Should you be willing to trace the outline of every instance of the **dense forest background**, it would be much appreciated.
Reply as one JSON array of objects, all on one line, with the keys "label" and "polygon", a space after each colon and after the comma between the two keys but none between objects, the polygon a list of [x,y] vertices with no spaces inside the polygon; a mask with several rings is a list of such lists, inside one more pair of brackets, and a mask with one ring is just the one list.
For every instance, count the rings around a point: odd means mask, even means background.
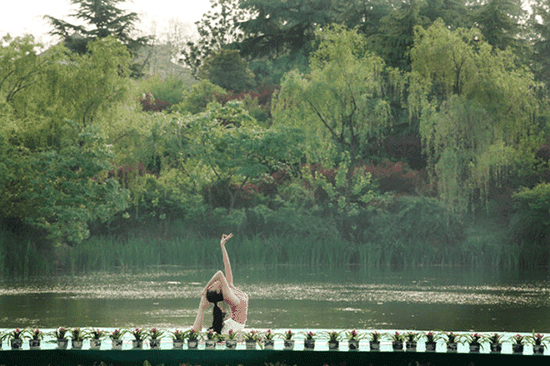
[{"label": "dense forest background", "polygon": [[58,44],[45,48],[30,36],[15,38],[5,35],[0,46],[0,273],[14,276],[163,265],[218,265],[217,242],[222,232],[234,232],[232,260],[240,264],[361,265],[453,265],[535,267],[548,265],[550,236],[550,0],[479,0],[212,0],[212,10],[197,23],[197,36],[187,37],[174,29],[170,37],[161,39],[136,30],[138,15],[120,10],[121,0],[76,0],[75,24],[48,16]]}]

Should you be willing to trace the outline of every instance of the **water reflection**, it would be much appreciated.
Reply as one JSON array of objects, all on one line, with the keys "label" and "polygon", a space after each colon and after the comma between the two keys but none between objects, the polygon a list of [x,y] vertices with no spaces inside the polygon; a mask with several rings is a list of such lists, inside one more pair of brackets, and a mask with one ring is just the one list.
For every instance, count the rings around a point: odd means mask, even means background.
[{"label": "water reflection", "polygon": [[[513,331],[550,331],[550,326],[539,320],[550,316],[549,283],[547,273],[517,272],[466,271],[458,269],[430,269],[386,271],[335,270],[275,267],[271,268],[241,268],[234,272],[235,283],[250,295],[249,327],[269,328],[356,328],[440,330]],[[142,274],[125,274],[105,273],[74,277],[39,278],[13,283],[6,280],[0,282],[0,328],[33,326],[53,328],[59,326],[129,327],[138,326],[183,327],[192,325],[202,287],[212,274],[212,270],[193,270],[178,268],[157,268]]]}]

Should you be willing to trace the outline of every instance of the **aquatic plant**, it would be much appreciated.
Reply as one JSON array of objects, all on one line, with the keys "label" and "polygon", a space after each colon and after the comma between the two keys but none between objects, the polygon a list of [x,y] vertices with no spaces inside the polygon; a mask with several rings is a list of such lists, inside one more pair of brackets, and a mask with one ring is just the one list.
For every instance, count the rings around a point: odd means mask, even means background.
[{"label": "aquatic plant", "polygon": [[108,335],[111,340],[118,340],[122,338],[124,334],[128,332],[127,330],[116,329],[111,332]]},{"label": "aquatic plant", "polygon": [[74,341],[83,341],[87,336],[86,332],[83,331],[79,328],[75,328],[71,330],[71,339]]},{"label": "aquatic plant", "polygon": [[524,344],[526,340],[525,336],[524,336],[520,334],[515,334],[517,335],[512,336],[512,340],[514,344],[518,345],[522,345]]},{"label": "aquatic plant", "polygon": [[547,343],[550,339],[550,337],[549,336],[545,336],[539,333],[535,333],[534,329],[532,335],[529,335],[525,337],[525,341],[530,344],[535,345],[542,345],[547,348]]},{"label": "aquatic plant", "polygon": [[283,334],[285,340],[292,340],[292,339],[294,335],[292,331],[290,330],[286,330],[288,331],[284,332],[284,336]]},{"label": "aquatic plant", "polygon": [[44,335],[42,331],[41,331],[37,328],[33,330],[28,330],[29,336],[34,340],[39,340],[43,339]]},{"label": "aquatic plant", "polygon": [[358,341],[363,338],[363,335],[362,335],[354,329],[355,330],[347,331],[345,334],[348,341]]},{"label": "aquatic plant", "polygon": [[238,334],[231,329],[230,331],[229,329],[228,336],[227,334],[229,340],[235,340]]},{"label": "aquatic plant", "polygon": [[156,339],[160,339],[164,333],[164,332],[155,327],[148,332],[148,336],[150,336],[150,338],[154,340]]},{"label": "aquatic plant", "polygon": [[181,340],[181,341],[185,340],[186,337],[186,333],[183,331],[177,329],[173,331],[171,331],[172,336],[174,340]]},{"label": "aquatic plant", "polygon": [[251,331],[247,332],[244,334],[245,340],[250,341],[260,341],[260,336],[257,330],[249,330]]},{"label": "aquatic plant", "polygon": [[66,339],[67,334],[67,330],[65,328],[61,327],[59,327],[53,332],[53,336],[57,339]]},{"label": "aquatic plant", "polygon": [[86,332],[88,333],[88,334],[91,339],[100,340],[105,338],[106,336],[106,331],[99,329],[93,329]]}]

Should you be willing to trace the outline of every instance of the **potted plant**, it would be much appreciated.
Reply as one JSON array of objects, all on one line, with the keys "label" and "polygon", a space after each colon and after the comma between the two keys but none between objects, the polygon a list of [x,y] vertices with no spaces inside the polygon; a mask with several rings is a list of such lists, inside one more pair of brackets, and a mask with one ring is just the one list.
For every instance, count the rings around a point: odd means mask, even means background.
[{"label": "potted plant", "polygon": [[7,337],[10,341],[10,345],[12,350],[20,350],[22,347],[23,340],[26,336],[24,331],[23,331],[18,328],[15,329],[7,334]]},{"label": "potted plant", "polygon": [[482,335],[478,333],[473,333],[466,336],[466,341],[469,345],[469,352],[472,353],[479,353],[480,351],[481,345]]},{"label": "potted plant", "polygon": [[394,351],[398,352],[403,351],[403,344],[405,340],[405,335],[400,333],[396,331],[395,333],[391,335],[392,345],[393,351]]},{"label": "potted plant", "polygon": [[29,340],[29,349],[32,350],[36,350],[40,349],[41,340],[43,339],[43,333],[39,329],[35,329],[35,330],[29,332],[30,339]]},{"label": "potted plant", "polygon": [[197,349],[198,347],[199,337],[199,333],[196,329],[192,328],[186,332],[187,343],[188,349]]},{"label": "potted plant", "polygon": [[245,333],[245,337],[246,349],[250,350],[255,349],[256,349],[256,344],[259,343],[260,339],[259,333],[254,330],[248,331],[250,332]]},{"label": "potted plant", "polygon": [[89,330],[90,345],[90,349],[93,350],[99,350],[101,346],[102,340],[105,338],[106,332],[102,330],[98,329],[94,329],[90,331]]},{"label": "potted plant", "polygon": [[161,338],[164,333],[164,332],[155,327],[150,330],[149,334],[150,339],[149,341],[150,349],[155,350],[160,349],[161,345]]},{"label": "potted plant", "polygon": [[524,345],[525,341],[526,341],[524,336],[520,334],[517,334],[512,337],[513,344],[512,342],[512,349],[514,354],[521,354],[523,353]]},{"label": "potted plant", "polygon": [[145,331],[141,328],[135,328],[134,330],[130,331],[130,332],[134,338],[132,341],[132,348],[135,349],[142,349],[143,347],[143,342],[146,338],[147,336],[146,331]]},{"label": "potted plant", "polygon": [[406,343],[405,344],[407,353],[408,352],[416,352],[417,350],[417,341],[420,336],[420,334],[416,332],[407,332],[405,335],[405,339]]},{"label": "potted plant", "polygon": [[263,338],[264,349],[269,350],[273,350],[274,348],[274,342],[275,344],[274,338],[275,334],[270,330],[268,330],[263,334],[262,338]]},{"label": "potted plant", "polygon": [[424,333],[423,335],[426,340],[425,342],[425,346],[426,352],[435,352],[436,350],[436,340],[437,334],[432,331],[427,332],[429,333]]},{"label": "potted plant", "polygon": [[380,351],[380,341],[383,335],[376,331],[374,331],[370,333],[369,338],[369,343],[370,351],[374,351],[375,352]]},{"label": "potted plant", "polygon": [[489,343],[490,347],[490,352],[493,353],[501,353],[502,349],[502,335],[501,335],[497,333],[493,333],[491,334],[486,336],[485,339]]},{"label": "potted plant", "polygon": [[227,339],[225,340],[226,348],[226,349],[231,350],[235,350],[237,345],[237,341],[236,336],[237,338],[237,333],[232,330],[230,330],[227,335]]},{"label": "potted plant", "polygon": [[309,332],[305,332],[304,346],[304,350],[314,350],[315,346],[315,334],[311,331],[307,331]]},{"label": "potted plant", "polygon": [[329,350],[334,351],[340,350],[339,349],[339,343],[342,337],[342,333],[337,331],[332,331],[328,332],[325,333],[328,337],[328,342]]},{"label": "potted plant", "polygon": [[531,344],[532,344],[533,350],[533,354],[536,355],[543,355],[544,353],[544,349],[548,340],[548,336],[544,336],[539,333],[535,333],[534,330],[532,335],[526,337],[526,341]]},{"label": "potted plant", "polygon": [[346,337],[348,341],[348,347],[349,351],[355,351],[359,350],[359,344],[361,337],[359,333],[354,329],[354,330],[347,332],[346,333]]},{"label": "potted plant", "polygon": [[4,333],[5,332],[0,331],[0,350],[2,349],[2,345],[3,339],[8,335]]},{"label": "potted plant", "polygon": [[71,348],[74,349],[82,349],[83,342],[85,338],[85,332],[84,332],[79,328],[75,328],[71,330]]},{"label": "potted plant", "polygon": [[127,332],[124,330],[116,329],[111,332],[108,335],[111,340],[112,348],[114,350],[121,350],[123,345],[123,341],[122,337]]},{"label": "potted plant", "polygon": [[217,334],[211,329],[210,329],[206,332],[205,349],[210,350],[215,349],[216,344],[217,340]]},{"label": "potted plant", "polygon": [[295,341],[293,338],[294,335],[291,330],[287,330],[283,335],[283,338],[284,350],[292,350],[294,349]]},{"label": "potted plant", "polygon": [[183,331],[176,329],[177,330],[170,332],[172,333],[173,345],[173,349],[183,349],[183,344],[185,340],[186,335]]},{"label": "potted plant", "polygon": [[452,332],[445,332],[447,352],[450,353],[456,353],[458,348],[457,344],[460,338],[460,335],[458,335]]},{"label": "potted plant", "polygon": [[57,349],[67,349],[68,345],[67,332],[66,328],[60,327],[53,332],[53,336],[56,338],[57,342]]}]

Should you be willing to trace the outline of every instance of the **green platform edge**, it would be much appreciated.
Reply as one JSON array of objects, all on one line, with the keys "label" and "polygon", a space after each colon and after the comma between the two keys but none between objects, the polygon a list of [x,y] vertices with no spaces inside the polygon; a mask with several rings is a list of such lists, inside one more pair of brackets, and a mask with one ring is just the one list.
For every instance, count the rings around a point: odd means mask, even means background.
[{"label": "green platform edge", "polygon": [[458,365],[462,366],[475,365],[503,365],[510,364],[549,365],[549,358],[539,355],[492,354],[404,352],[336,351],[313,351],[255,350],[49,350],[29,351],[0,351],[0,366],[69,366],[73,365],[92,366],[98,366],[102,361],[105,365],[122,366],[142,366],[146,360],[152,365],[177,366],[185,364],[206,366],[223,365],[263,366],[267,363],[303,366],[318,366],[393,365]]}]

